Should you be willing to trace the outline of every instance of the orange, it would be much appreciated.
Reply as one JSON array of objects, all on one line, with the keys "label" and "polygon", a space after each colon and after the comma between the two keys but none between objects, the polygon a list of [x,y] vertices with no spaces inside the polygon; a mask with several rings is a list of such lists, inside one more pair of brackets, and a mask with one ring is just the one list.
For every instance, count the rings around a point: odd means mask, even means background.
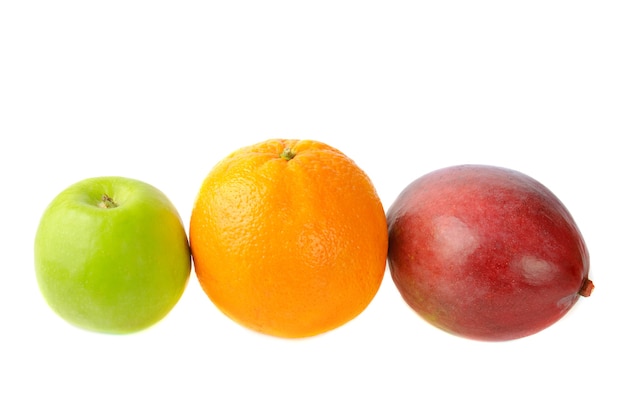
[{"label": "orange", "polygon": [[370,179],[354,162],[337,149],[318,141],[273,139],[236,150],[217,164],[203,181],[192,210],[189,233],[195,271],[203,289],[214,304],[226,315],[240,324],[261,333],[288,338],[313,336],[341,326],[359,315],[369,304],[379,289],[386,267],[387,231],[385,214],[380,200]]}]

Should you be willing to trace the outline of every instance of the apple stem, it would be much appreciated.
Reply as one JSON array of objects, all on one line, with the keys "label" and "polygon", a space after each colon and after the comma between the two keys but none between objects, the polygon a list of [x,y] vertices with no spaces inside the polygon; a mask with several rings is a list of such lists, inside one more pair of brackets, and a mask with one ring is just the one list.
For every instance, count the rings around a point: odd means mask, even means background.
[{"label": "apple stem", "polygon": [[590,296],[595,287],[592,281],[587,278],[586,277],[579,292],[578,292],[580,296],[586,297]]},{"label": "apple stem", "polygon": [[292,159],[296,156],[296,154],[290,147],[286,147],[280,155],[281,158],[286,160],[288,161]]},{"label": "apple stem", "polygon": [[101,208],[105,208],[105,209],[118,207],[118,205],[111,197],[104,193],[98,205]]}]

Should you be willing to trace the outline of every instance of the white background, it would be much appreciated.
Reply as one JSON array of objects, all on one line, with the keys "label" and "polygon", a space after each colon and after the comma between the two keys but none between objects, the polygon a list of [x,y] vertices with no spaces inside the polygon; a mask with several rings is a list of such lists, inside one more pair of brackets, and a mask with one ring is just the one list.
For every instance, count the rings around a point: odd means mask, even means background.
[{"label": "white background", "polygon": [[[2,267],[0,282],[0,415],[259,414],[292,415],[349,414],[574,414],[626,415],[624,341],[624,150],[619,145],[626,136],[626,15],[622,1],[337,1],[106,1],[7,1],[0,3],[0,235]],[[71,327],[51,312],[38,292],[33,267],[33,239],[41,213],[52,198],[69,184],[91,176],[118,175],[138,178],[159,187],[175,203],[187,227],[193,201],[202,180],[214,164],[235,149],[273,137],[316,139],[340,148],[371,176],[386,209],[410,181],[436,168],[462,163],[488,163],[522,170],[550,187],[571,211],[588,243],[596,291],[556,324],[535,336],[504,343],[481,343],[451,336],[425,323],[403,303],[387,272],[378,294],[367,310],[347,325],[319,337],[294,342],[251,333],[225,318],[202,292],[193,273],[182,299],[167,317],[149,330],[125,337],[94,334]]]}]

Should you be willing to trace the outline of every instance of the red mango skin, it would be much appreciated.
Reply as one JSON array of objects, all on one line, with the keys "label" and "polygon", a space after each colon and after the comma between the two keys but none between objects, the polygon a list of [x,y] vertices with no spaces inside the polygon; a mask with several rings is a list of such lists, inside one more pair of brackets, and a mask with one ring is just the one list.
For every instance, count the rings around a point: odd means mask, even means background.
[{"label": "red mango skin", "polygon": [[440,169],[417,179],[405,188],[388,210],[389,248],[388,259],[391,276],[402,297],[425,320],[442,329],[456,335],[481,341],[503,341],[525,337],[538,332],[555,323],[569,311],[583,292],[587,297],[593,287],[588,278],[590,264],[588,251],[580,231],[565,206],[550,190],[529,176],[509,169],[482,165],[462,165]]}]

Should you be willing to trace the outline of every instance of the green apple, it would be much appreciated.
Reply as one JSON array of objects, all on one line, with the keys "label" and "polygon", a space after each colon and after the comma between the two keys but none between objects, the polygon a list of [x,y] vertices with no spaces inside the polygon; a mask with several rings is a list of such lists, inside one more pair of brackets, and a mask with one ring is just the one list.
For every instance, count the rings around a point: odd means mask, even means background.
[{"label": "green apple", "polygon": [[179,300],[187,284],[191,269],[191,257],[187,236],[179,214],[169,199],[159,190],[144,182],[122,177],[100,177],[86,179],[72,185],[60,193],[43,212],[36,234],[34,249],[35,269],[40,290],[50,307],[65,320],[76,326],[89,330],[108,333],[131,333],[147,328],[164,318]]}]

